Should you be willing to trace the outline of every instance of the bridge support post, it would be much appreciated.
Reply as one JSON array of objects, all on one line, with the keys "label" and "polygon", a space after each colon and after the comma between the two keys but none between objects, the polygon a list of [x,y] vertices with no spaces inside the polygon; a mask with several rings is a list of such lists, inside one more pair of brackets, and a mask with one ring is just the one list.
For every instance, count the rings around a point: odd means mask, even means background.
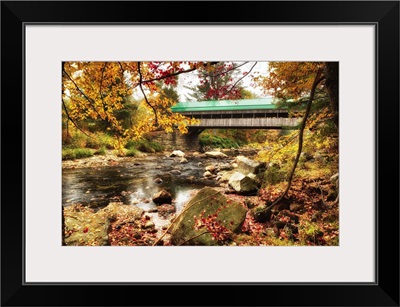
[{"label": "bridge support post", "polygon": [[189,126],[188,133],[183,135],[184,141],[186,146],[185,147],[190,150],[198,151],[200,150],[199,135],[201,132],[205,130],[204,128],[190,127]]}]

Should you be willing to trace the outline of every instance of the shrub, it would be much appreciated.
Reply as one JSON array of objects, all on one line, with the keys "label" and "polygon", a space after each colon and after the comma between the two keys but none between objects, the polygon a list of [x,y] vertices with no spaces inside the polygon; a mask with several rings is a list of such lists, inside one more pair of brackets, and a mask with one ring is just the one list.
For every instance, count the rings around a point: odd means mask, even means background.
[{"label": "shrub", "polygon": [[114,142],[113,137],[103,133],[99,133],[91,137],[87,137],[86,135],[86,147],[90,148],[99,149],[102,147],[104,147],[106,149],[112,149],[114,148],[113,143]]},{"label": "shrub", "polygon": [[160,152],[164,150],[164,149],[161,144],[157,143],[159,142],[150,141],[146,139],[142,139],[140,140],[128,140],[128,141],[125,146],[126,149],[133,149],[133,148],[142,152],[151,153]]},{"label": "shrub", "polygon": [[82,148],[86,147],[86,144],[87,138],[83,133],[77,132],[78,133],[71,134],[66,145],[68,145],[69,148]]},{"label": "shrub", "polygon": [[95,155],[105,155],[106,153],[106,149],[103,145],[102,147],[95,151],[94,154]]},{"label": "shrub", "polygon": [[132,147],[133,148],[128,149],[125,153],[125,156],[132,157],[136,157],[140,155],[140,152],[136,149]]},{"label": "shrub", "polygon": [[300,242],[304,245],[322,245],[321,243],[322,237],[324,233],[322,229],[321,230],[321,226],[316,223],[305,220],[301,220],[303,221],[300,221],[299,230],[299,236]]},{"label": "shrub", "polygon": [[68,148],[62,150],[62,160],[67,160],[76,159],[94,156],[92,150],[84,148]]},{"label": "shrub", "polygon": [[76,156],[73,149],[63,149],[62,152],[62,160],[72,160],[76,158]]},{"label": "shrub", "polygon": [[236,141],[229,138],[222,137],[218,136],[216,136],[206,133],[202,134],[200,134],[199,138],[199,142],[202,147],[206,147],[207,146],[211,147],[226,148],[237,148],[241,146]]},{"label": "shrub", "polygon": [[269,184],[274,185],[281,182],[285,181],[288,173],[284,170],[277,166],[269,166],[264,173],[262,179],[265,184]]}]

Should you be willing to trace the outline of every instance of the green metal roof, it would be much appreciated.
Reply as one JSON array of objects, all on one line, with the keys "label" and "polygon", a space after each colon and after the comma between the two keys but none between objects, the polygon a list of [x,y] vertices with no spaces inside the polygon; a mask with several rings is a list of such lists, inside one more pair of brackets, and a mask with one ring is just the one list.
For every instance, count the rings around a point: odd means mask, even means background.
[{"label": "green metal roof", "polygon": [[277,107],[273,102],[273,98],[264,98],[260,99],[251,99],[229,100],[213,100],[207,101],[185,102],[180,102],[175,105],[171,107],[172,112],[179,112],[177,113],[186,112],[212,111],[220,111],[243,110],[255,110],[270,109],[274,109]]}]

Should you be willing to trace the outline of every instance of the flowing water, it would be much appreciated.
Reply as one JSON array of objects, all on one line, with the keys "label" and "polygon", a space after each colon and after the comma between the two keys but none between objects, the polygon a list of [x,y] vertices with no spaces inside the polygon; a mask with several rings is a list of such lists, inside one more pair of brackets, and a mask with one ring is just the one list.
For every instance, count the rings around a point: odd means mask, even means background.
[{"label": "flowing water", "polygon": [[206,186],[217,186],[217,181],[203,178],[205,165],[216,163],[215,159],[203,158],[188,158],[188,163],[180,163],[180,157],[168,157],[160,155],[150,155],[145,157],[122,162],[116,165],[109,166],[78,168],[64,168],[62,175],[62,198],[63,206],[79,203],[93,207],[104,207],[111,201],[119,201],[124,203],[137,205],[146,211],[156,207],[152,200],[152,196],[162,189],[167,190],[174,198],[177,211],[180,211],[182,205],[189,199],[191,192]]}]

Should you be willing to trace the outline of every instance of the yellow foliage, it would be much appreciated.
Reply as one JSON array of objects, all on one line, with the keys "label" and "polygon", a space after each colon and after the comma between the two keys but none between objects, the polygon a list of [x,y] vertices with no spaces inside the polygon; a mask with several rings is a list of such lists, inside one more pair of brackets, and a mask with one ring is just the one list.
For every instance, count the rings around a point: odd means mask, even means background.
[{"label": "yellow foliage", "polygon": [[[195,122],[181,115],[172,113],[170,107],[177,103],[171,99],[160,96],[161,88],[154,80],[163,80],[164,76],[172,75],[187,70],[191,70],[203,67],[204,63],[199,62],[69,62],[64,62],[63,66],[62,101],[68,101],[68,117],[75,121],[83,121],[88,119],[107,122],[109,131],[113,133],[117,139],[115,147],[120,148],[124,139],[131,138],[139,139],[147,132],[160,129],[170,132],[176,127],[183,133],[187,132],[186,125]],[[127,129],[118,117],[118,110],[122,110],[125,106],[124,98],[131,97],[134,90],[138,91],[140,87],[143,98],[136,112],[130,120],[132,126]]]}]

